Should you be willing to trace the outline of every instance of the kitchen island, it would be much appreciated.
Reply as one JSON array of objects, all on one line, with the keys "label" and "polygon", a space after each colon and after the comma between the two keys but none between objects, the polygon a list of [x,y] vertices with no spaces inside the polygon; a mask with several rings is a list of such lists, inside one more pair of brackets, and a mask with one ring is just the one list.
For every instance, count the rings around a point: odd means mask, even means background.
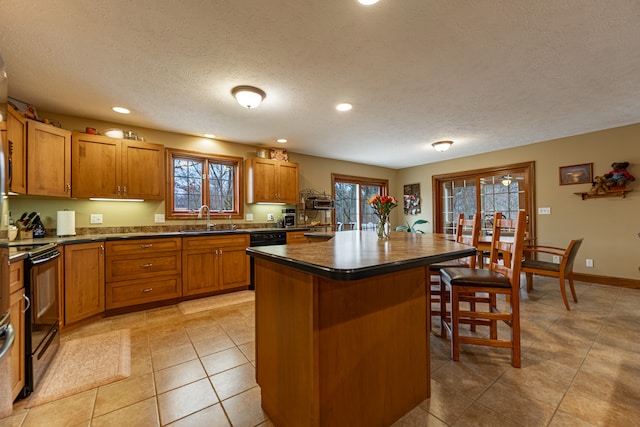
[{"label": "kitchen island", "polygon": [[428,265],[474,254],[476,249],[427,234],[393,232],[389,240],[379,241],[374,231],[344,231],[325,242],[300,245],[286,245],[248,248],[247,253],[255,258],[256,306],[256,379],[261,388],[262,408],[276,426],[389,426],[429,396],[429,318],[427,276]]}]

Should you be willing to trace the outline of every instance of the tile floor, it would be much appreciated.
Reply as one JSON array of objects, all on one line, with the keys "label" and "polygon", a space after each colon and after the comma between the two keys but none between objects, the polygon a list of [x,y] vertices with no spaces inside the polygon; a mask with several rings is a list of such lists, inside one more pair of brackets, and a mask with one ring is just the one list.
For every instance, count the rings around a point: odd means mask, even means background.
[{"label": "tile floor", "polygon": [[[460,363],[449,361],[449,342],[432,335],[431,346],[432,374],[432,395],[393,426],[620,426],[637,425],[640,416],[640,291],[576,282],[579,301],[570,312],[564,309],[556,280],[536,277],[535,289],[530,295],[522,294],[522,332],[523,356],[521,369],[510,368],[508,351],[464,345]],[[260,406],[260,392],[254,378],[254,303],[243,304],[185,316],[174,306],[108,318],[67,334],[64,339],[129,327],[132,333],[132,374],[127,379],[31,409],[25,409],[22,400],[15,404],[13,416],[0,420],[0,427],[19,426],[271,426]]]}]

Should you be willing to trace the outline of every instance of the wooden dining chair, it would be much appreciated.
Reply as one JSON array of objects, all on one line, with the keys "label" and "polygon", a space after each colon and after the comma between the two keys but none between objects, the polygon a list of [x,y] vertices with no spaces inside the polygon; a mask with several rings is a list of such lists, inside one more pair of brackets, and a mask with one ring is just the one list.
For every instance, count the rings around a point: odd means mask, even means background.
[{"label": "wooden dining chair", "polygon": [[[521,271],[525,273],[528,293],[533,289],[533,274],[557,278],[559,279],[560,289],[566,310],[570,310],[570,306],[567,298],[565,280],[569,281],[570,289],[574,302],[578,302],[573,280],[573,267],[576,255],[582,243],[583,239],[582,238],[571,241],[567,248],[540,245],[536,246],[529,246],[524,248],[525,254],[529,254],[522,263]],[[536,254],[545,254],[559,257],[560,262],[556,263],[534,259]]]},{"label": "wooden dining chair", "polygon": [[[429,266],[429,283],[431,294],[430,298],[431,308],[431,315],[432,321],[435,316],[440,317],[441,327],[440,337],[446,337],[446,330],[443,325],[444,320],[449,314],[447,309],[448,293],[444,292],[440,282],[440,270],[443,268],[452,268],[456,267],[467,268],[476,268],[477,256],[472,256],[445,262],[433,264]],[[457,222],[455,238],[456,242],[468,245],[477,249],[480,230],[480,216],[475,213],[471,219],[465,219],[465,215],[462,213],[457,217]],[[472,326],[475,331],[475,325]]]},{"label": "wooden dining chair", "polygon": [[[471,344],[507,348],[511,348],[511,365],[518,369],[521,365],[520,326],[519,299],[520,273],[524,242],[524,232],[526,225],[526,215],[524,211],[519,211],[516,219],[503,218],[501,213],[496,213],[494,218],[491,251],[488,269],[444,268],[440,270],[443,292],[449,291],[450,317],[443,325],[451,336],[451,358],[458,362],[460,354],[460,344]],[[489,337],[481,337],[460,335],[460,324],[468,324],[489,327]],[[509,340],[498,337],[498,321],[504,321],[510,328]],[[468,310],[461,309],[460,302],[469,298],[471,294],[475,295],[476,301],[474,305],[470,304]],[[497,304],[497,295],[505,295],[506,310],[500,311]],[[513,237],[506,241],[501,240],[502,232],[513,232]],[[499,263],[499,252],[503,255]]]}]

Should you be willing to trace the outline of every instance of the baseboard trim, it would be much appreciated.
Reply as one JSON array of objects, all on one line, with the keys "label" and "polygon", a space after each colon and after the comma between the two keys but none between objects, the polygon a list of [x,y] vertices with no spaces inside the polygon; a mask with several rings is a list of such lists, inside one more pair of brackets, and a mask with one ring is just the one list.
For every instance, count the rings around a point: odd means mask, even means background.
[{"label": "baseboard trim", "polygon": [[604,276],[587,274],[579,273],[573,273],[574,280],[613,286],[634,289],[640,289],[640,280],[613,277],[609,276]]}]

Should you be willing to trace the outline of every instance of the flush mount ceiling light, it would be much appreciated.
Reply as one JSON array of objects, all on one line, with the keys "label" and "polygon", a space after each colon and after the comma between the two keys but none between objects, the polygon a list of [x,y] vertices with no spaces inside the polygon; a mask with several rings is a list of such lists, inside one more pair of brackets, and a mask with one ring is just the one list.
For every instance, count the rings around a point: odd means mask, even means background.
[{"label": "flush mount ceiling light", "polygon": [[380,0],[357,0],[358,3],[362,5],[367,6],[375,4]]},{"label": "flush mount ceiling light", "polygon": [[281,143],[286,143],[287,141],[287,139],[281,138],[276,140],[278,141],[276,142]]},{"label": "flush mount ceiling light", "polygon": [[206,132],[203,136],[207,138],[212,139],[216,137],[214,134],[207,133]]},{"label": "flush mount ceiling light", "polygon": [[351,110],[353,108],[352,104],[348,103],[341,103],[336,106],[336,108],[337,110],[343,112]]},{"label": "flush mount ceiling light", "polygon": [[453,141],[440,141],[432,144],[433,148],[437,151],[439,152],[443,152],[449,149],[453,143]]},{"label": "flush mount ceiling light", "polygon": [[512,183],[513,177],[512,175],[508,174],[503,176],[501,182],[504,186],[508,186]]},{"label": "flush mount ceiling light", "polygon": [[238,86],[233,88],[231,92],[232,94],[240,105],[248,109],[257,108],[266,96],[266,93],[260,89],[252,86]]},{"label": "flush mount ceiling light", "polygon": [[117,106],[113,106],[115,107],[112,107],[112,110],[118,113],[123,114],[129,114],[130,112],[130,110],[126,108]]}]

